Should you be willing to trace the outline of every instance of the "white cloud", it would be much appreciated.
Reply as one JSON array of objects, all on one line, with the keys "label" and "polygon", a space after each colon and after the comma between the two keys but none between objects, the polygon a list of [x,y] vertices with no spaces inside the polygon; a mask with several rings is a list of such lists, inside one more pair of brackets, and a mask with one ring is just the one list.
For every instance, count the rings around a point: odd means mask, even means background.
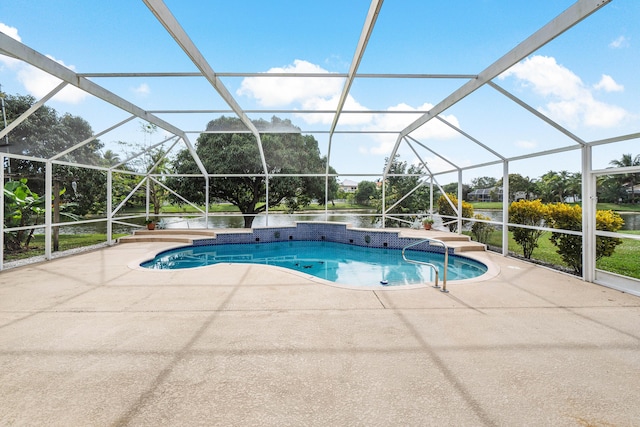
[{"label": "white cloud", "polygon": [[[17,78],[29,93],[37,98],[41,98],[45,96],[59,84],[61,80],[43,71],[25,63],[23,63],[19,68],[17,72]],[[75,87],[68,85],[54,96],[53,100],[63,102],[76,104],[82,101],[87,97],[87,93]],[[55,59],[53,56],[47,55],[48,58],[72,70],[76,70],[74,66],[67,66],[63,61]]]},{"label": "white cloud", "polygon": [[538,143],[534,141],[520,140],[519,140],[515,142],[516,146],[523,149],[533,149],[537,147]]},{"label": "white cloud", "polygon": [[21,37],[19,36],[17,28],[9,26],[1,22],[0,23],[0,32],[1,32],[14,39],[18,41],[21,41]]},{"label": "white cloud", "polygon": [[[424,113],[417,112],[414,114],[376,114],[372,123],[366,130],[401,131],[414,121],[421,117]],[[433,119],[410,134],[411,136],[419,141],[434,139],[450,139],[459,136],[459,133],[439,120]],[[372,154],[390,154],[391,151],[397,140],[397,135],[393,134],[374,134],[374,138],[379,141],[379,145],[371,149]],[[432,104],[426,103],[416,108],[403,103],[388,108],[389,111],[427,111],[434,107]],[[453,115],[440,115],[443,119],[458,128],[460,127],[458,119]]]},{"label": "white cloud", "polygon": [[617,49],[623,48],[629,46],[629,39],[624,36],[619,36],[619,37],[612,41],[609,45],[610,48]]},{"label": "white cloud", "polygon": [[[547,105],[538,109],[543,113],[560,122],[574,128],[584,125],[591,127],[607,128],[619,125],[622,121],[631,115],[623,108],[596,100],[590,90],[575,73],[556,62],[555,57],[533,56],[515,65],[501,75],[500,79],[515,77],[525,88],[529,88],[535,93],[548,99]],[[610,76],[608,79],[603,77],[596,87],[607,90],[622,88]]]},{"label": "white cloud", "polygon": [[[315,97],[310,98],[302,103],[304,110],[330,110],[335,109],[339,101],[340,93],[337,93],[329,98]],[[360,125],[370,123],[374,114],[356,113],[352,114],[346,113],[342,113],[339,120],[340,125]],[[307,113],[296,115],[301,118],[306,122],[310,124],[331,124],[334,118],[334,114],[330,113]],[[368,109],[360,104],[350,95],[348,95],[342,111],[367,111]]]},{"label": "white cloud", "polygon": [[[16,59],[0,55],[0,62],[15,71],[17,79],[24,87],[27,92],[37,98],[42,98],[60,84],[61,80],[52,76],[47,73],[24,62]],[[79,103],[87,97],[87,93],[77,88],[68,85],[52,98],[58,102]],[[12,38],[21,42],[21,39],[16,28],[0,23],[0,31]],[[48,58],[72,70],[76,70],[74,66],[69,66],[51,56],[47,55]]]},{"label": "white cloud", "polygon": [[[22,38],[19,36],[17,28],[8,26],[0,21],[0,31],[6,35],[20,42]],[[17,67],[22,61],[2,55],[0,55],[0,65],[4,64],[6,66],[13,69]]]},{"label": "white cloud", "polygon": [[[323,78],[295,77],[250,77],[244,79],[235,94],[256,99],[262,106],[273,107],[289,107],[307,110],[336,110],[344,84],[344,79],[332,77]],[[382,113],[366,113],[368,109],[348,94],[343,111],[361,111],[365,113],[342,113],[339,122],[339,126],[350,126],[367,131],[388,131],[399,132],[421,116],[423,111],[431,109],[434,105],[426,104],[416,107],[404,104],[387,107],[387,111],[416,111],[416,114]],[[432,120],[410,134],[418,140],[435,139],[447,139],[458,135],[457,131],[437,120]],[[272,68],[266,73],[310,73],[329,74],[328,71],[319,66],[303,60],[295,60],[293,64],[283,67]],[[359,150],[372,154],[390,154],[397,138],[397,134],[371,134],[376,146],[361,149]],[[331,124],[335,115],[331,113],[301,113],[296,115],[309,124]],[[458,119],[452,115],[442,117],[453,125],[459,127]]]},{"label": "white cloud", "polygon": [[615,81],[610,75],[603,74],[601,78],[600,82],[594,85],[594,88],[598,90],[603,90],[607,92],[621,92],[624,90],[624,86],[617,83]]},{"label": "white cloud", "polygon": [[[333,100],[331,108],[335,108],[337,100],[334,96],[342,91],[343,79],[334,77],[320,78],[298,77],[248,77],[242,80],[241,87],[235,92],[239,95],[248,96],[257,100],[260,105],[267,107],[278,107],[296,104],[303,107]],[[285,67],[271,68],[267,73],[330,73],[319,66],[303,60],[295,60],[293,64]]]},{"label": "white cloud", "polygon": [[136,94],[140,96],[148,96],[151,92],[149,85],[146,83],[142,83],[138,86],[133,88],[132,91]]},{"label": "white cloud", "polygon": [[[328,77],[248,77],[243,80],[236,94],[256,99],[259,104],[266,107],[283,107],[287,106],[304,110],[335,110],[339,102],[344,83],[344,78]],[[329,72],[318,65],[302,60],[297,59],[290,66],[270,68],[266,73],[302,73],[329,74]],[[331,124],[335,114],[325,113],[302,113],[297,115],[309,124]],[[341,114],[340,125],[356,125],[371,122],[371,116],[366,114]],[[359,111],[366,111],[367,108],[358,103],[350,94],[345,101],[344,110]]]}]

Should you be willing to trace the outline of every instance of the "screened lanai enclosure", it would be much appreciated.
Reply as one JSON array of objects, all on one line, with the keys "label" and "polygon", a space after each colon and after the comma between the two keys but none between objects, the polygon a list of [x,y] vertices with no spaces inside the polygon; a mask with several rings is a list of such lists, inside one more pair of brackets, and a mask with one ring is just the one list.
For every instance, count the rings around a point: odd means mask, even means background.
[{"label": "screened lanai enclosure", "polygon": [[[307,218],[313,206],[313,220],[351,222],[360,227],[415,227],[426,215],[434,218],[439,229],[471,233],[474,226],[490,229],[489,247],[507,256],[517,250],[509,238],[516,230],[534,232],[579,246],[579,274],[586,280],[638,293],[638,277],[623,268],[639,261],[632,255],[640,236],[635,206],[640,200],[640,32],[640,7],[635,0],[562,0],[551,2],[476,1],[372,0],[301,2],[143,0],[100,4],[3,2],[0,8],[0,92],[2,96],[0,139],[4,192],[0,267],[6,268],[8,254],[40,241],[46,260],[60,249],[60,236],[104,235],[103,244],[115,244],[117,236],[130,233],[152,217],[167,227],[201,228],[266,226]],[[577,223],[519,220],[508,210],[515,200],[533,201],[546,198],[548,202],[581,208]],[[598,219],[611,209],[626,225],[607,228]],[[471,202],[498,202],[489,211],[464,209]],[[602,258],[600,249],[614,238],[615,251]],[[359,208],[355,214],[336,207]]]}]

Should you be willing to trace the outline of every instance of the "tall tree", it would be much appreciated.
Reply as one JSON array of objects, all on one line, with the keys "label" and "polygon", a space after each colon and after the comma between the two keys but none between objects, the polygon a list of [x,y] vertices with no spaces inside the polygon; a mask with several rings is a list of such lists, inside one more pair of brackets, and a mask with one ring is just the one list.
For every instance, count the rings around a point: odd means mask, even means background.
[{"label": "tall tree", "polygon": [[[155,180],[149,179],[149,193],[150,203],[153,207],[154,214],[159,215],[161,207],[167,197],[167,190],[158,183],[159,182],[163,183],[167,179],[161,176],[162,177],[154,177]],[[165,151],[162,149],[154,149],[150,154],[147,166],[147,170],[153,174],[164,174],[170,171],[170,163]]]},{"label": "tall tree", "polygon": [[[408,166],[406,161],[400,161],[397,155],[390,164],[388,176],[385,183],[385,208],[388,214],[399,216],[407,222],[399,224],[411,225],[417,218],[416,212],[426,212],[429,208],[429,187],[420,184],[423,178],[424,172],[421,166],[412,165]],[[386,226],[398,225],[398,221],[388,218],[384,221]],[[381,200],[376,200],[378,214],[382,212],[382,205]],[[385,169],[390,159],[386,158]],[[408,214],[412,216],[405,216]]]},{"label": "tall tree", "polygon": [[[441,186],[442,188],[447,194],[453,194],[458,195],[458,182],[452,182]],[[462,183],[462,198],[463,200],[468,198],[468,194],[471,190],[471,187],[467,184]],[[438,188],[437,190],[434,190],[434,194],[438,197],[442,195]]]},{"label": "tall tree", "polygon": [[575,182],[575,173],[571,173],[565,170],[558,172],[550,171],[541,176],[536,186],[536,190],[543,202],[564,202],[568,196],[576,194],[577,189],[577,185]]},{"label": "tall tree", "polygon": [[[92,136],[93,132],[89,124],[80,117],[67,114],[60,116],[56,110],[44,104],[8,134],[9,145],[7,149],[11,153],[47,159],[72,146]],[[62,160],[87,164],[100,164],[101,156],[99,151],[102,147],[100,141],[96,139],[66,155]],[[34,105],[36,101],[33,96],[7,95],[5,99],[7,120],[9,124]],[[11,159],[11,173],[29,176],[42,173],[43,163],[25,160]],[[41,193],[42,189],[34,187],[34,183],[29,183],[32,190]]]},{"label": "tall tree", "polygon": [[[197,140],[196,151],[208,173],[222,176],[210,178],[209,195],[212,200],[219,199],[229,202],[238,207],[244,215],[244,226],[250,228],[256,215],[266,210],[266,181],[257,143],[253,135],[248,133],[240,119],[224,117],[208,122],[207,131],[223,130],[223,133],[204,133]],[[311,135],[302,135],[299,129],[288,120],[273,117],[270,122],[259,120],[254,122],[259,130],[278,131],[282,133],[264,133],[261,137],[269,175],[280,174],[287,176],[270,177],[269,182],[269,204],[274,207],[288,200],[297,209],[303,207],[314,198],[321,204],[325,202],[325,178],[321,176],[296,176],[296,174],[324,174],[326,170],[326,157],[321,157],[317,141]],[[205,199],[203,179],[190,177],[172,177],[169,182],[171,187],[184,197],[192,201],[202,203]],[[184,150],[179,152],[174,162],[174,169],[179,174],[199,174],[200,172],[188,151]],[[334,177],[329,182],[330,199],[337,190]],[[331,167],[329,173],[336,173]],[[235,129],[239,133],[229,133]]]},{"label": "tall tree", "polygon": [[[8,134],[9,145],[7,149],[9,153],[18,154],[45,159],[50,158],[80,142],[90,138],[93,134],[91,127],[87,121],[80,117],[67,114],[59,115],[57,111],[44,104]],[[104,208],[106,197],[106,180],[102,172],[91,169],[62,165],[54,165],[53,172],[54,184],[67,189],[61,196],[62,203],[74,203],[73,207],[69,206],[76,214],[84,214],[97,211]],[[23,178],[28,179],[28,186],[34,194],[44,194],[45,188],[44,172],[45,162],[22,159],[10,159],[9,168],[9,178],[16,180]],[[73,163],[99,165],[105,164],[99,151],[103,145],[99,140],[95,139],[81,147],[68,153],[61,160]],[[36,100],[33,96],[5,95],[7,122],[11,123],[35,104]]]},{"label": "tall tree", "polygon": [[[530,179],[529,176],[525,177],[519,174],[509,174],[509,193],[506,202],[512,201],[516,201],[518,195],[525,195],[524,199],[529,199],[530,195],[534,193],[535,184],[534,180]],[[497,184],[499,186],[503,186],[503,181],[504,180],[500,179]]]},{"label": "tall tree", "polygon": [[[623,167],[627,167],[640,166],[640,154],[634,157],[629,153],[627,154],[623,154],[620,159],[613,160],[608,163],[612,166],[620,168]],[[635,203],[635,187],[638,182],[638,174],[624,174],[620,176],[620,184],[629,188],[630,200],[631,203]]]},{"label": "tall tree", "polygon": [[482,189],[487,189],[495,187],[497,185],[497,179],[493,177],[485,176],[481,177],[475,178],[471,181],[471,190]]},{"label": "tall tree", "polygon": [[376,183],[369,181],[361,181],[359,184],[354,196],[354,199],[357,204],[364,205],[370,205],[378,195],[378,189]]}]

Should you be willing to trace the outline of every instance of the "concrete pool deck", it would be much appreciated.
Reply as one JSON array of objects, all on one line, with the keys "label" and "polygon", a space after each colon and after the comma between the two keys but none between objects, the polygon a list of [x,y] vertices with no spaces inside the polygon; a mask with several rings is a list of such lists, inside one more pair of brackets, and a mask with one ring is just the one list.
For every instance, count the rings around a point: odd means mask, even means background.
[{"label": "concrete pool deck", "polygon": [[540,267],[490,253],[478,254],[498,267],[500,273],[486,281],[448,284],[448,294],[429,287],[407,290],[352,290],[320,284],[296,273],[262,266],[221,265],[182,271],[148,271],[129,268],[129,264],[175,244],[158,241],[126,244],[0,272],[0,425],[261,425],[293,426],[400,425],[467,425],[640,426],[640,298]]}]

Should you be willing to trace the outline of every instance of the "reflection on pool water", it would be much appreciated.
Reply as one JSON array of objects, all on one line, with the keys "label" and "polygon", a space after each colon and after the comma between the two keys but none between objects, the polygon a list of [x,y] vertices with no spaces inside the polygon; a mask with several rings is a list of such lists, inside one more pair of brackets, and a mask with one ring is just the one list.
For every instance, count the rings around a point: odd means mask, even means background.
[{"label": "reflection on pool water", "polygon": [[[157,269],[179,269],[199,267],[220,263],[245,263],[274,265],[306,273],[336,283],[355,286],[366,286],[379,285],[386,281],[385,286],[394,286],[429,283],[435,280],[433,270],[427,266],[412,264],[403,260],[401,249],[374,248],[324,241],[288,241],[284,242],[241,244],[229,244],[185,247],[162,252],[153,259],[141,264],[144,268]],[[449,254],[447,280],[459,280],[477,277],[487,272],[487,266],[473,259]],[[444,272],[444,255],[439,253],[406,250],[407,258],[434,264],[438,268],[441,279]]]}]

